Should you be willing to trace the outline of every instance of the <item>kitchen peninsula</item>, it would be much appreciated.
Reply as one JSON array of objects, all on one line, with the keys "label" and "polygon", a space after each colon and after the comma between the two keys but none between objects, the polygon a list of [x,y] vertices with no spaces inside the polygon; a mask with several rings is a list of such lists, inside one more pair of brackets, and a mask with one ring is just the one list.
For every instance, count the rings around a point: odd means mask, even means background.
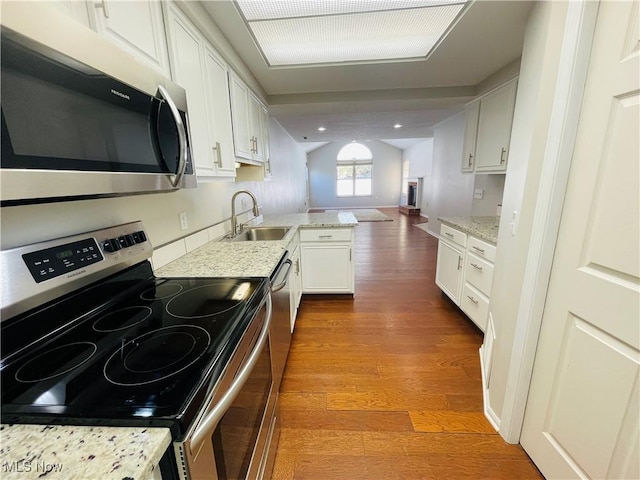
[{"label": "kitchen peninsula", "polygon": [[245,242],[223,241],[211,241],[167,264],[155,270],[157,274],[163,276],[270,276],[276,267],[283,253],[296,238],[301,230],[310,229],[351,229],[359,223],[351,212],[325,212],[323,213],[303,213],[272,215],[266,215],[260,226],[285,226],[292,227],[291,231],[281,240]]}]

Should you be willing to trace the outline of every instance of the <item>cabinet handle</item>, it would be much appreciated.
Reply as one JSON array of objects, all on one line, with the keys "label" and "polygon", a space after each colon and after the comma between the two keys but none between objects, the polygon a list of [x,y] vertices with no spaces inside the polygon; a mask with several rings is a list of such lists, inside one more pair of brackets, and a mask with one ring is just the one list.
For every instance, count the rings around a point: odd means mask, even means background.
[{"label": "cabinet handle", "polygon": [[458,265],[457,269],[460,270],[462,267],[462,257],[459,256],[458,261]]},{"label": "cabinet handle", "polygon": [[445,231],[445,235],[451,238],[455,237],[454,236],[453,234],[446,232]]},{"label": "cabinet handle", "polygon": [[473,246],[472,248],[479,252],[484,254],[485,252],[485,250],[476,246]]},{"label": "cabinet handle", "polygon": [[105,18],[109,18],[109,12],[107,2],[107,0],[102,0],[97,3],[93,5],[96,9],[101,8],[103,9],[103,14]]},{"label": "cabinet handle", "polygon": [[220,143],[216,142],[215,146],[213,148],[216,152],[216,159],[214,163],[220,168],[222,168],[222,163],[221,152]]},{"label": "cabinet handle", "polygon": [[502,148],[501,151],[500,163],[501,165],[505,163],[506,159],[505,158],[506,149],[504,148]]},{"label": "cabinet handle", "polygon": [[479,266],[473,263],[471,263],[471,266],[480,271],[484,270],[482,266]]},{"label": "cabinet handle", "polygon": [[319,235],[319,238],[332,238],[332,235]]},{"label": "cabinet handle", "polygon": [[295,264],[295,274],[298,275],[300,271],[300,266],[299,259],[296,259]]},{"label": "cabinet handle", "polygon": [[472,164],[473,154],[470,153],[469,155],[468,162],[468,167],[472,167]]},{"label": "cabinet handle", "polygon": [[467,299],[468,297],[473,303],[477,305],[479,303],[478,300],[475,299],[471,296],[467,295]]}]

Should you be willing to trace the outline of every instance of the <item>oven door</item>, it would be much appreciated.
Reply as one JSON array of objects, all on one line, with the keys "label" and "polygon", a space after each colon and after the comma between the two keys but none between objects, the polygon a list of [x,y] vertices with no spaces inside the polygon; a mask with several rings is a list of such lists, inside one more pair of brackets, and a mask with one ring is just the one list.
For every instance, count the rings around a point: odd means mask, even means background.
[{"label": "oven door", "polygon": [[265,470],[275,422],[276,393],[274,388],[269,340],[269,332],[272,310],[271,296],[267,295],[265,304],[256,316],[234,355],[196,427],[191,430],[184,442],[174,444],[181,479],[261,479]]}]

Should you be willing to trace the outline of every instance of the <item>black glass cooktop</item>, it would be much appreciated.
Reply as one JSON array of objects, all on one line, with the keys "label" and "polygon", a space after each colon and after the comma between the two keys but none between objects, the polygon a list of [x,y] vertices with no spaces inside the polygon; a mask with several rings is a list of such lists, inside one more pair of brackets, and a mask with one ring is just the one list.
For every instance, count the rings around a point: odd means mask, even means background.
[{"label": "black glass cooktop", "polygon": [[168,426],[174,428],[174,434],[181,434],[215,382],[249,324],[261,306],[268,289],[268,279],[255,278],[154,278],[148,263],[144,263],[102,282],[2,324],[2,423],[75,423]]}]

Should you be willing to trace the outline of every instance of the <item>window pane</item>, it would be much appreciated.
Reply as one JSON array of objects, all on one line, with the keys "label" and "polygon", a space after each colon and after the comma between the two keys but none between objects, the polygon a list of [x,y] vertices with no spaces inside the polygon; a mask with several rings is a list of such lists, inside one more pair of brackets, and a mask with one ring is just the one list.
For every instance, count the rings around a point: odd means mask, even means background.
[{"label": "window pane", "polygon": [[355,184],[355,196],[368,196],[372,194],[372,183],[371,179],[356,179]]},{"label": "window pane", "polygon": [[370,165],[356,165],[355,169],[356,171],[356,178],[359,179],[371,179],[372,169],[372,165],[368,164]]},{"label": "window pane", "polygon": [[352,178],[347,180],[337,180],[337,196],[353,196],[353,182]]},{"label": "window pane", "polygon": [[337,166],[337,179],[340,180],[353,179],[353,167],[352,165],[348,165],[346,166]]}]

